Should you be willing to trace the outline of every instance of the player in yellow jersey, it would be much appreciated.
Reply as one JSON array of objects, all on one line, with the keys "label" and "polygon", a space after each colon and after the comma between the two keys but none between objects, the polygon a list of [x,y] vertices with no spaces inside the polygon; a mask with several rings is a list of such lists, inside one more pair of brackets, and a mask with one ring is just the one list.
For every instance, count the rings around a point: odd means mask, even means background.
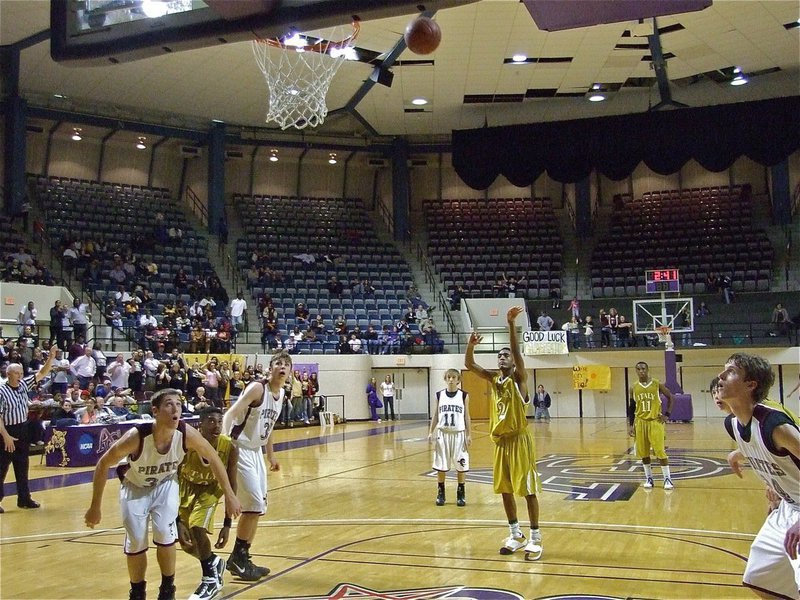
[{"label": "player in yellow jersey", "polygon": [[[526,560],[538,560],[543,553],[542,538],[539,528],[539,504],[537,494],[541,487],[537,471],[534,440],[527,423],[526,413],[530,400],[525,367],[514,323],[516,318],[525,310],[521,307],[511,307],[506,314],[510,338],[510,347],[502,348],[497,355],[499,374],[486,370],[477,364],[474,357],[475,346],[481,342],[483,337],[474,332],[470,336],[465,355],[465,367],[478,376],[492,383],[489,412],[490,418],[489,426],[491,437],[495,445],[493,476],[495,493],[501,494],[510,532],[499,552],[506,555],[524,548]],[[525,497],[530,521],[530,539],[526,539],[519,526],[515,495]]]},{"label": "player in yellow jersey", "polygon": [[[635,449],[637,456],[642,462],[646,479],[643,487],[651,490],[654,486],[650,454],[651,447],[659,460],[664,478],[664,489],[671,491],[674,487],[671,477],[668,458],[665,449],[665,429],[664,424],[670,416],[674,401],[673,395],[663,384],[649,376],[649,365],[641,360],[635,367],[639,381],[632,386],[630,394],[629,414],[629,434],[635,437]],[[667,397],[667,408],[663,415],[660,395]]]},{"label": "player in yellow jersey", "polygon": [[[222,590],[226,561],[213,553],[208,535],[212,533],[215,513],[222,491],[208,464],[195,452],[189,451],[179,469],[180,504],[178,526],[179,538],[183,550],[199,559],[202,570],[202,582],[189,600],[211,600]],[[223,414],[221,408],[209,407],[200,411],[199,433],[215,448],[225,468],[235,493],[238,453],[229,436],[221,435]],[[214,548],[222,549],[228,541],[231,525],[231,519],[227,513]]]}]

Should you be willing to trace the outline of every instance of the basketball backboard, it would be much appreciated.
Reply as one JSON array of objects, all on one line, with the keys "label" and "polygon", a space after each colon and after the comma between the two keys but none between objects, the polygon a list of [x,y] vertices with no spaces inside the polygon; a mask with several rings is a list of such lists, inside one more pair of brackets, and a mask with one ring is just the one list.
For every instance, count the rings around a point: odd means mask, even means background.
[{"label": "basketball backboard", "polygon": [[[668,298],[637,300],[633,300],[633,318],[634,332],[638,334],[658,334],[657,328],[665,326],[670,327],[673,333],[689,332],[694,331],[694,319],[693,298]],[[677,318],[684,309],[689,316],[688,325],[680,324],[684,320]]]},{"label": "basketball backboard", "polygon": [[347,24],[354,20],[366,21],[389,17],[418,14],[421,10],[434,11],[468,4],[478,0],[429,0],[425,2],[401,0],[208,0],[172,0],[165,2],[150,0],[51,0],[51,55],[56,62],[68,61],[83,64],[113,64],[190,49],[252,40],[254,36],[264,39],[285,36],[290,30],[309,31]]}]

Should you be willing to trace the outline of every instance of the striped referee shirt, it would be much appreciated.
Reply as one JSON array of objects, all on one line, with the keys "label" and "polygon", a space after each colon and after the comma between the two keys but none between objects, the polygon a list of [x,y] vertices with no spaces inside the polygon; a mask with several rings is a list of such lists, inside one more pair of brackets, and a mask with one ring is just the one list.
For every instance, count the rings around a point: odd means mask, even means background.
[{"label": "striped referee shirt", "polygon": [[6,383],[0,386],[0,416],[3,420],[4,426],[17,425],[22,423],[27,420],[29,401],[28,391],[36,384],[36,373],[21,379],[17,388],[13,388]]}]

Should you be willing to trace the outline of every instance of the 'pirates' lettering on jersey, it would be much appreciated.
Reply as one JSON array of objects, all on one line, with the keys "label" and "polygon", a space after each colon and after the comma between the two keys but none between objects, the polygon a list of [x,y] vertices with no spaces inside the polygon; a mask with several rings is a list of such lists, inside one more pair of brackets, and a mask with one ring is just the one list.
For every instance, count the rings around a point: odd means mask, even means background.
[{"label": "'pirates' lettering on jersey", "polygon": [[153,487],[163,481],[176,476],[178,467],[186,455],[185,438],[185,423],[181,421],[172,436],[169,448],[163,453],[159,452],[155,444],[153,434],[153,423],[148,423],[137,426],[140,438],[138,451],[128,457],[129,469],[122,469],[124,481],[139,487]]},{"label": "'pirates' lettering on jersey", "polygon": [[453,432],[461,431],[465,431],[464,404],[467,395],[464,391],[459,389],[455,392],[449,392],[446,390],[441,390],[436,393],[437,400],[439,404],[438,409],[438,414],[437,429]]}]

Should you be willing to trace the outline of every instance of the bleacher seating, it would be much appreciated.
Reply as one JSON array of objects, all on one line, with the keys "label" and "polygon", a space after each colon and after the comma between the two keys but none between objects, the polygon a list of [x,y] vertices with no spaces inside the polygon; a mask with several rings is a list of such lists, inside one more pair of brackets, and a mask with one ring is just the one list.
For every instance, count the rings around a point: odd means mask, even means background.
[{"label": "bleacher seating", "polygon": [[[24,235],[13,230],[14,222],[10,217],[0,216],[0,229],[4,233],[0,238],[0,281],[50,285],[54,284],[53,277],[36,255]],[[31,256],[27,266],[20,265],[15,257],[23,249],[23,253]]]},{"label": "bleacher seating", "polygon": [[[245,272],[250,266],[250,256],[254,252],[267,254],[270,268],[282,273],[282,281],[251,286],[250,291],[254,299],[264,292],[270,294],[278,314],[278,326],[283,336],[295,326],[294,308],[297,302],[304,302],[312,317],[321,314],[329,330],[336,316],[343,315],[350,329],[358,325],[363,332],[369,324],[379,330],[385,325],[393,326],[404,315],[406,290],[413,280],[408,266],[392,244],[380,241],[374,232],[374,226],[360,200],[356,199],[247,195],[235,194],[233,201],[242,221],[244,234],[237,243],[237,264]],[[338,337],[330,335],[317,342],[298,344],[299,353],[333,354]],[[353,279],[369,279],[375,288],[374,294],[353,294],[350,283]],[[335,275],[344,287],[340,297],[331,296],[327,288],[327,281]],[[313,263],[308,264],[295,257],[306,254],[314,257]]]},{"label": "bleacher seating", "polygon": [[[173,302],[180,299],[187,303],[192,299],[186,294],[179,294],[173,286],[174,276],[181,267],[191,276],[215,274],[207,256],[206,242],[196,234],[168,189],[124,184],[91,181],[72,178],[46,177],[35,177],[35,187],[45,219],[45,229],[54,251],[60,255],[65,241],[89,239],[108,242],[110,250],[128,246],[138,258],[158,265],[158,275],[149,282],[150,290],[157,303],[155,314],[159,314],[166,301]],[[166,227],[178,226],[183,232],[182,242],[178,245],[164,246],[153,242],[154,218],[157,212],[163,213]],[[105,275],[101,283],[92,287],[99,300],[118,287],[106,276],[112,267],[113,251],[101,261],[101,270]]]},{"label": "bleacher seating", "polygon": [[706,280],[709,273],[731,276],[733,291],[769,291],[773,257],[773,249],[764,231],[753,228],[749,187],[735,186],[656,191],[645,193],[641,199],[624,198],[612,215],[610,228],[593,250],[591,270],[592,296],[600,297],[641,296],[645,294],[644,270],[666,268],[680,268],[683,294],[701,294],[706,292]]},{"label": "bleacher seating", "polygon": [[497,198],[493,199],[461,199],[427,200],[424,205],[429,237],[428,253],[447,290],[462,284],[470,295],[491,297],[493,284],[505,273],[506,277],[521,280],[517,293],[531,299],[550,297],[551,290],[557,290],[560,295],[562,264],[562,243],[557,220],[549,198]]}]

